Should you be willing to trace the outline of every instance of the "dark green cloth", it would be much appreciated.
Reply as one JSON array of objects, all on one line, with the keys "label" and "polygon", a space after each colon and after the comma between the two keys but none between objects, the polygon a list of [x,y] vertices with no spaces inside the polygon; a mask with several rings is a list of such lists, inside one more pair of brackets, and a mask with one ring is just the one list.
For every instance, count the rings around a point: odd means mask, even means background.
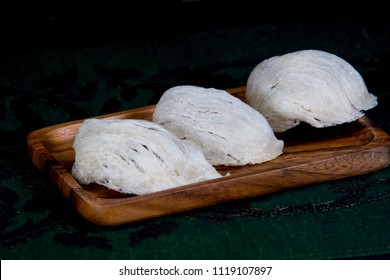
[{"label": "dark green cloth", "polygon": [[[390,101],[390,23],[383,18],[345,15],[331,17],[312,17],[257,21],[235,22],[230,19],[223,23],[190,28],[156,33],[148,29],[144,35],[124,28],[112,37],[97,37],[98,31],[94,29],[94,37],[86,39],[79,32],[75,38],[61,29],[62,33],[54,35],[55,41],[42,37],[14,40],[15,44],[6,45],[0,57],[0,259],[309,259],[390,258],[390,167],[368,174],[234,202],[117,227],[101,227],[90,224],[81,218],[74,208],[32,163],[27,152],[27,136],[30,132],[51,125],[156,103],[163,92],[171,86],[188,84],[225,89],[244,85],[251,70],[264,59],[300,49],[320,49],[340,56],[353,65],[362,75],[370,92],[378,96],[378,106],[366,113],[377,125],[390,134],[390,120],[388,112]],[[28,45],[20,46],[24,39],[29,41]]]}]

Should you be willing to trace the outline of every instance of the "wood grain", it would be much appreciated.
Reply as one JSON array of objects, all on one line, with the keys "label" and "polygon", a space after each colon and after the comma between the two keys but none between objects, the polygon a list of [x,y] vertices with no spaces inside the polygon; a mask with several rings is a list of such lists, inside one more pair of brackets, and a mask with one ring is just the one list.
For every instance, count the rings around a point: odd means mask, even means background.
[{"label": "wood grain", "polygon": [[[303,125],[276,136],[286,142],[282,155],[266,163],[236,167],[216,166],[217,170],[224,176],[220,178],[178,187],[150,194],[138,196],[118,193],[100,185],[81,185],[69,174],[74,161],[74,151],[72,147],[75,135],[83,120],[74,121],[40,129],[29,134],[27,138],[29,156],[38,169],[46,174],[50,180],[66,198],[70,200],[81,215],[90,222],[98,225],[113,226],[149,219],[240,199],[262,195],[337,179],[369,173],[387,167],[390,162],[390,136],[376,126],[365,116],[355,122],[328,128],[316,129]],[[109,118],[122,119],[127,118],[151,120],[155,105],[99,116],[97,118]],[[228,91],[245,101],[244,97],[245,87],[239,87]]]}]

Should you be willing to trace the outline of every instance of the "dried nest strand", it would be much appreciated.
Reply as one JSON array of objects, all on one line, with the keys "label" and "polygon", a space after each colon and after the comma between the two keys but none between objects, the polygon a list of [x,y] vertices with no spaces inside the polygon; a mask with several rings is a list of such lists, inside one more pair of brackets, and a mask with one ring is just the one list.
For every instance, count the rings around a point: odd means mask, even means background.
[{"label": "dried nest strand", "polygon": [[317,128],[326,127],[353,121],[364,115],[364,111],[377,106],[377,97],[369,93],[362,77],[352,65],[336,55],[317,50],[302,50],[279,56],[275,56],[265,60],[256,66],[248,76],[246,91],[246,99],[248,104],[263,114],[275,132],[283,132],[297,125],[301,122],[305,122]]},{"label": "dried nest strand", "polygon": [[213,165],[239,166],[249,164],[261,163],[273,159],[282,153],[284,142],[276,138],[272,129],[266,120],[261,114],[244,102],[223,90],[212,88],[206,88],[188,85],[171,87],[162,96],[157,104],[153,117],[153,121],[159,123],[176,134],[181,138],[189,140],[200,147],[208,161]]},{"label": "dried nest strand", "polygon": [[89,119],[84,121],[79,129],[74,142],[75,156],[75,162],[72,168],[72,175],[82,184],[97,183],[119,192],[140,195],[197,182],[222,177],[206,159],[199,148],[187,141],[182,140],[170,131],[159,125],[145,120],[127,119]]}]

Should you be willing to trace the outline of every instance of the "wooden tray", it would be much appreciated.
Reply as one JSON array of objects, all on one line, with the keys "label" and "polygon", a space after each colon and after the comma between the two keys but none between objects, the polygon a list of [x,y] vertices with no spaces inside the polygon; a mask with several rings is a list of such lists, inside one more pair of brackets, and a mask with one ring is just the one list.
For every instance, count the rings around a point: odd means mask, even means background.
[{"label": "wooden tray", "polygon": [[[99,185],[81,185],[69,174],[74,160],[73,140],[83,119],[40,129],[29,134],[27,138],[29,154],[33,162],[74,206],[85,219],[97,225],[113,226],[162,216],[231,201],[290,189],[371,172],[384,168],[390,164],[390,136],[376,126],[365,116],[355,122],[327,128],[316,129],[309,126],[301,125],[277,136],[286,142],[283,154],[272,160],[264,163],[239,167],[216,167],[223,176],[230,172],[230,176],[187,185],[140,196],[121,194]],[[144,107],[96,117],[99,118],[123,119],[127,118],[151,120],[155,105]],[[245,87],[228,90],[232,94],[244,100]]]}]

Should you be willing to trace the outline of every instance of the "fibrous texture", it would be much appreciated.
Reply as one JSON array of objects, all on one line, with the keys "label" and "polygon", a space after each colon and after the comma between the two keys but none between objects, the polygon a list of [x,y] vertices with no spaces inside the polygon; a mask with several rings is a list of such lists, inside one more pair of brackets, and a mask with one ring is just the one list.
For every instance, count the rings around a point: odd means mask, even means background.
[{"label": "fibrous texture", "polygon": [[119,192],[140,195],[197,182],[221,177],[214,167],[206,160],[200,149],[188,141],[182,140],[170,131],[160,125],[146,120],[124,119],[86,119],[78,130],[74,143],[75,161],[71,171],[73,176],[82,184],[97,183]]},{"label": "fibrous texture", "polygon": [[189,140],[200,147],[208,161],[213,165],[219,165],[238,166],[248,164],[261,163],[273,159],[282,153],[284,142],[276,138],[272,129],[264,117],[257,111],[244,102],[223,90],[212,88],[206,88],[195,86],[186,85],[170,88],[164,93],[157,104],[152,120],[162,125],[173,132],[181,138]]},{"label": "fibrous texture", "polygon": [[301,122],[305,122],[317,128],[326,127],[353,121],[363,116],[365,110],[371,109],[377,105],[377,98],[369,92],[362,77],[355,68],[343,59],[333,54],[318,50],[302,50],[283,55],[272,57],[263,61],[252,70],[247,81],[246,98],[248,104],[263,114],[275,132],[285,131],[297,125]]}]

